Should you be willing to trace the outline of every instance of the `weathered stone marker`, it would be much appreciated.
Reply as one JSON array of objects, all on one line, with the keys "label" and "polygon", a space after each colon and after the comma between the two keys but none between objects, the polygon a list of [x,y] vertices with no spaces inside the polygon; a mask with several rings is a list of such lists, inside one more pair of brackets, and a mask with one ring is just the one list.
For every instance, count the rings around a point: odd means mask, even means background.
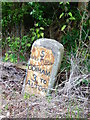
[{"label": "weathered stone marker", "polygon": [[55,78],[60,67],[61,62],[63,55],[64,49],[63,45],[56,41],[51,39],[41,38],[43,39],[39,39],[34,42],[32,48],[30,58],[28,64],[28,69],[26,73],[26,77],[24,81],[24,92],[31,94],[40,94],[44,96],[48,95],[50,93],[50,89],[52,89],[54,85],[56,79]]}]

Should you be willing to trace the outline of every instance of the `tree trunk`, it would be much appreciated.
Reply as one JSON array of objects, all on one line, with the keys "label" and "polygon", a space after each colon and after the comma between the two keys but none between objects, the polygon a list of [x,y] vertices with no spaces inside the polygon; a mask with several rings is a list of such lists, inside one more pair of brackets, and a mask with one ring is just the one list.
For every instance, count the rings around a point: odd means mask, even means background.
[{"label": "tree trunk", "polygon": [[[20,28],[20,37],[22,38],[24,34],[24,29],[25,31],[24,25],[23,18],[22,18],[20,26],[21,30]],[[21,7],[24,7],[25,5],[25,3],[22,3]]]}]

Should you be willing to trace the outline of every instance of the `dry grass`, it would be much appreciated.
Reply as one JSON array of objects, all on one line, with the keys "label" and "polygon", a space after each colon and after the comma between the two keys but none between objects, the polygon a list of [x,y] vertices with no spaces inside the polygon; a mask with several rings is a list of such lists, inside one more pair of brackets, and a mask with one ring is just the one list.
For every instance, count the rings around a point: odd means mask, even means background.
[{"label": "dry grass", "polygon": [[[51,96],[45,97],[44,97],[33,95],[30,96],[28,95],[23,96],[21,93],[23,82],[25,75],[25,70],[23,70],[14,66],[13,64],[9,63],[0,63],[1,70],[0,74],[1,76],[0,81],[0,85],[2,88],[2,100],[1,117],[16,118],[60,118],[84,118],[89,117],[90,113],[89,106],[89,93],[90,89],[89,88],[90,84],[88,81],[88,85],[84,84],[83,85],[83,80],[87,80],[87,82],[90,78],[90,75],[87,69],[86,65],[82,64],[85,59],[86,61],[86,57],[81,54],[83,53],[79,51],[81,50],[77,50],[77,53],[75,57],[72,55],[70,59],[71,67],[69,79],[68,79],[67,75],[66,77],[67,79],[60,84],[56,86],[52,93]],[[86,51],[86,56],[88,53],[88,51]]]}]

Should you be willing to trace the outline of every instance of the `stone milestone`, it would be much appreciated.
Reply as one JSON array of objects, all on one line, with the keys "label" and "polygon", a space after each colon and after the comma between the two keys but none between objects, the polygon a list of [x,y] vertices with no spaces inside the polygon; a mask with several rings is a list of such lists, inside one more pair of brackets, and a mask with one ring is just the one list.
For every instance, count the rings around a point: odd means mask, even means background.
[{"label": "stone milestone", "polygon": [[43,96],[45,96],[49,94],[51,89],[52,89],[54,85],[56,80],[55,78],[57,74],[60,67],[61,62],[63,55],[64,49],[63,45],[56,41],[51,39],[41,38],[43,39],[39,39],[34,42],[32,48],[30,58],[28,62],[28,68],[26,74],[26,76],[24,82],[23,89],[24,87],[24,92],[31,94],[39,94]]}]

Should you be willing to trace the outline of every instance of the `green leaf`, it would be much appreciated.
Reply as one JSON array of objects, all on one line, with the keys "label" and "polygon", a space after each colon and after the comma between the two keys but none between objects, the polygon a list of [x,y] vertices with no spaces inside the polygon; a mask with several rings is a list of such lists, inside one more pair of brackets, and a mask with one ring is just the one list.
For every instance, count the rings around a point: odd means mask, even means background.
[{"label": "green leaf", "polygon": [[72,13],[70,12],[68,13],[70,17],[72,17]]},{"label": "green leaf", "polygon": [[72,17],[68,19],[72,20],[76,20],[75,19],[74,17]]},{"label": "green leaf", "polygon": [[9,53],[13,52],[9,50],[8,53]]},{"label": "green leaf", "polygon": [[62,2],[59,3],[60,5],[64,3]]},{"label": "green leaf", "polygon": [[32,43],[35,39],[35,37],[32,37],[31,39]]},{"label": "green leaf", "polygon": [[15,63],[16,61],[17,63],[17,59],[16,54],[12,53],[14,54],[10,54],[9,57],[10,61]]},{"label": "green leaf", "polygon": [[10,62],[14,62],[14,59],[12,58],[11,57]]},{"label": "green leaf", "polygon": [[59,16],[59,18],[63,18],[61,17],[65,14],[63,13]]},{"label": "green leaf", "polygon": [[44,30],[44,28],[42,27],[40,27],[40,30]]},{"label": "green leaf", "polygon": [[44,37],[44,33],[40,33],[41,37],[43,38]]},{"label": "green leaf", "polygon": [[67,2],[65,3],[69,5],[69,2]]},{"label": "green leaf", "polygon": [[24,45],[26,43],[22,42],[21,41],[21,45]]},{"label": "green leaf", "polygon": [[66,25],[62,25],[64,26],[61,28],[61,32],[62,30],[63,32],[66,27]]},{"label": "green leaf", "polygon": [[25,56],[20,55],[20,59],[24,61],[25,61]]},{"label": "green leaf", "polygon": [[5,61],[7,61],[9,59],[8,54],[9,53],[5,53]]},{"label": "green leaf", "polygon": [[5,56],[8,57],[8,53],[5,53]]},{"label": "green leaf", "polygon": [[85,79],[81,81],[83,82],[83,83],[87,85],[88,85],[89,81]]},{"label": "green leaf", "polygon": [[36,26],[34,27],[38,27],[38,23],[34,25]]},{"label": "green leaf", "polygon": [[37,38],[40,38],[40,34],[37,34]]},{"label": "green leaf", "polygon": [[29,43],[26,45],[29,47],[32,45]]},{"label": "green leaf", "polygon": [[36,30],[36,33],[40,32],[39,31],[38,27]]}]

